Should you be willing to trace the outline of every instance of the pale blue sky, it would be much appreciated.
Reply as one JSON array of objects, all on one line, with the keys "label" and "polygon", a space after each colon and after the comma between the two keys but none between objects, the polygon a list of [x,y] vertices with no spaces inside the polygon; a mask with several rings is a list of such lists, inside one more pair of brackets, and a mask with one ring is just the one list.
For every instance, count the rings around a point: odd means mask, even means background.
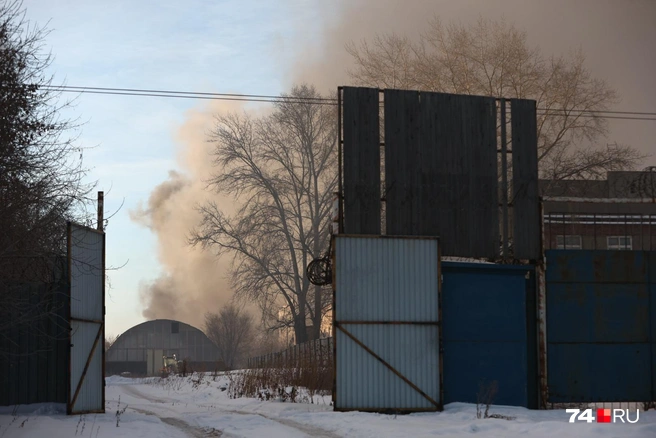
[{"label": "pale blue sky", "polygon": [[[163,89],[258,94],[279,94],[300,78],[313,80],[325,91],[345,82],[348,57],[344,55],[343,43],[370,37],[377,32],[396,31],[414,36],[434,13],[446,20],[473,21],[481,15],[495,19],[504,17],[528,31],[529,41],[549,53],[564,53],[580,46],[588,56],[588,67],[620,92],[622,100],[615,109],[629,111],[656,111],[656,90],[653,79],[656,68],[656,2],[652,0],[532,0],[348,0],[186,0],[130,0],[26,0],[27,18],[52,29],[45,42],[55,57],[52,67],[57,83],[78,86]],[[163,270],[158,262],[158,245],[153,233],[130,220],[128,212],[147,200],[153,189],[167,179],[169,169],[179,169],[176,159],[180,146],[174,138],[191,110],[204,104],[194,100],[92,95],[81,95],[72,114],[87,122],[82,128],[80,141],[85,147],[98,146],[85,154],[85,164],[92,168],[90,178],[99,181],[98,189],[106,191],[106,214],[114,212],[125,198],[125,206],[110,220],[107,238],[107,266],[118,266],[130,260],[124,268],[110,273],[112,286],[107,301],[107,334],[118,334],[144,320],[138,285],[156,279]],[[612,121],[609,141],[625,142],[653,155],[656,122]],[[656,164],[654,157],[644,164]]]}]

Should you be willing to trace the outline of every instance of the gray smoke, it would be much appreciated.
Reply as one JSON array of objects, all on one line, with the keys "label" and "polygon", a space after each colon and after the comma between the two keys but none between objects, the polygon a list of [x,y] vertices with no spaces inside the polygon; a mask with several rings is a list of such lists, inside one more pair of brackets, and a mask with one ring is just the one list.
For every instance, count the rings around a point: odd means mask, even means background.
[{"label": "gray smoke", "polygon": [[229,259],[219,259],[211,253],[188,245],[188,238],[192,229],[198,225],[200,217],[195,207],[211,198],[230,213],[234,201],[206,190],[206,181],[215,170],[212,166],[210,156],[212,145],[208,141],[208,133],[213,125],[213,116],[218,112],[242,109],[236,104],[215,103],[187,112],[184,124],[177,130],[176,139],[179,146],[178,163],[182,171],[170,171],[168,178],[154,189],[146,203],[130,213],[132,220],[146,226],[158,237],[158,259],[163,269],[162,275],[153,281],[141,285],[141,300],[144,307],[143,316],[148,319],[163,318],[176,319],[202,328],[205,313],[209,311],[218,312],[232,297],[228,282]]}]

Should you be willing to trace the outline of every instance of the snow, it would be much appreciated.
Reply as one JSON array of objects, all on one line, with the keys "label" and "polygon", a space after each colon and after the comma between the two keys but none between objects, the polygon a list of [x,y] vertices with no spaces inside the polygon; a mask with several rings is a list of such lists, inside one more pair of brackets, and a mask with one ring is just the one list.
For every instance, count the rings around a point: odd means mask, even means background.
[{"label": "snow", "polygon": [[[378,438],[410,436],[414,438],[471,436],[517,438],[526,436],[535,437],[645,437],[656,436],[656,411],[640,412],[640,421],[636,424],[606,424],[568,423],[570,415],[563,410],[535,411],[515,407],[491,406],[490,413],[514,417],[514,419],[476,419],[476,405],[460,403],[447,404],[441,413],[422,413],[398,416],[357,412],[332,412],[329,396],[315,396],[313,404],[258,400],[251,398],[230,399],[226,390],[228,379],[224,376],[213,377],[206,374],[200,384],[194,384],[189,377],[135,379],[114,376],[106,379],[106,413],[77,416],[65,416],[65,406],[56,404],[42,404],[0,408],[0,438],[27,437],[67,438],[76,436],[103,438],[132,437],[155,438],[180,437],[315,437],[373,437]],[[123,410],[117,427],[117,410]]]}]

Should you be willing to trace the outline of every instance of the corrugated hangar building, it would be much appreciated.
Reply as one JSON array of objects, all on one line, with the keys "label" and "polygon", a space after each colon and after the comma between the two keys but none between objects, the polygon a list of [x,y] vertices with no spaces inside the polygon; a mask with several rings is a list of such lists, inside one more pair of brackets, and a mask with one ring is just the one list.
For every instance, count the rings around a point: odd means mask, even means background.
[{"label": "corrugated hangar building", "polygon": [[166,319],[159,319],[142,323],[128,330],[118,337],[111,347],[106,351],[106,376],[128,372],[133,375],[146,376],[157,375],[163,364],[163,356],[175,356],[180,360],[186,360],[192,371],[211,371],[225,369],[218,350],[214,343],[200,330],[183,322]]}]

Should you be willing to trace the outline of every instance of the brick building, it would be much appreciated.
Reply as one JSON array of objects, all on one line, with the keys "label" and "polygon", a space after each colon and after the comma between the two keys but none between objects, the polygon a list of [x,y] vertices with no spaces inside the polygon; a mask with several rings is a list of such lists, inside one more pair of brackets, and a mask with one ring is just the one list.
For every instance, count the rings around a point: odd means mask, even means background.
[{"label": "brick building", "polygon": [[544,203],[544,229],[545,249],[615,249],[638,250],[656,250],[656,168],[650,168],[644,171],[624,171],[608,172],[606,180],[564,180],[558,181],[540,180],[539,187]]}]

